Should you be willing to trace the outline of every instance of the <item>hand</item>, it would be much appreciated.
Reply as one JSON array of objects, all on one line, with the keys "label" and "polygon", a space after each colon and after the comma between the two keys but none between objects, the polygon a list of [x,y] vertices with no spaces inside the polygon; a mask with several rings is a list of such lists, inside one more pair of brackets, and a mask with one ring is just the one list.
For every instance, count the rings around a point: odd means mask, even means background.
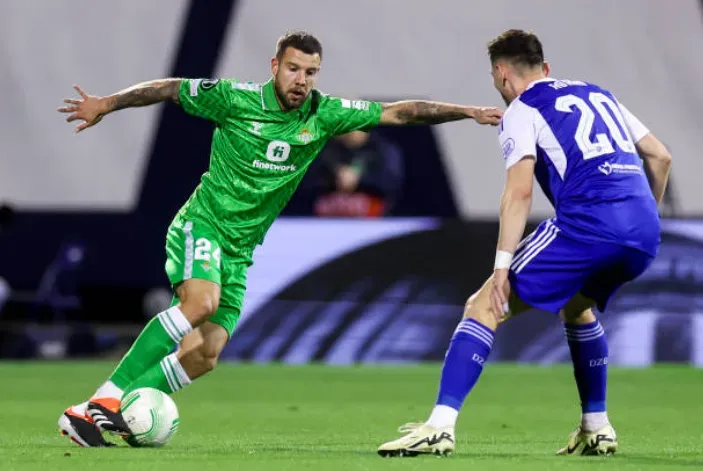
[{"label": "hand", "polygon": [[336,177],[337,185],[338,190],[349,193],[353,192],[357,189],[359,182],[360,178],[360,174],[358,170],[350,166],[346,165],[338,168]]},{"label": "hand", "polygon": [[510,286],[508,278],[508,269],[498,269],[494,271],[492,287],[491,288],[491,307],[497,322],[500,323],[504,318],[506,314],[504,307],[507,306],[510,292]]},{"label": "hand", "polygon": [[502,109],[491,107],[472,107],[470,110],[470,115],[477,123],[482,124],[488,124],[496,126],[500,123],[503,113]]},{"label": "hand", "polygon": [[69,106],[58,108],[58,111],[62,113],[71,113],[65,121],[70,122],[77,120],[85,121],[77,126],[75,132],[77,133],[100,122],[101,120],[108,111],[105,103],[105,99],[97,96],[92,96],[87,94],[78,86],[74,84],[74,88],[80,95],[83,100],[69,99],[64,99],[64,103],[68,104]]}]

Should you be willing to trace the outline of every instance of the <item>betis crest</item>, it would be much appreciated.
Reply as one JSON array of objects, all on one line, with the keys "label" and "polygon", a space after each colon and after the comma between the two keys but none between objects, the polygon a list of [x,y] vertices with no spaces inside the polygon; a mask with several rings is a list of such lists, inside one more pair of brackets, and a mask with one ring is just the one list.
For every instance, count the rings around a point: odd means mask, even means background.
[{"label": "betis crest", "polygon": [[305,144],[307,144],[313,139],[312,135],[308,129],[303,129],[297,137],[299,141],[300,141]]}]

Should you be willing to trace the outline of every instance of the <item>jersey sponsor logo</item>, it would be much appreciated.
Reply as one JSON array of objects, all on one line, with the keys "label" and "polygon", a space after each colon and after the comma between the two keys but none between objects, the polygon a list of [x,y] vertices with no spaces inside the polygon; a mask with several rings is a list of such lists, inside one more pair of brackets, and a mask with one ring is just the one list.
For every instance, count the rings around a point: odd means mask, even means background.
[{"label": "jersey sponsor logo", "polygon": [[369,110],[370,106],[368,101],[355,100],[341,99],[342,106],[343,108],[354,109],[365,111]]},{"label": "jersey sponsor logo", "polygon": [[276,140],[270,142],[267,148],[266,153],[266,157],[268,161],[275,162],[283,162],[287,160],[289,156],[290,152],[290,146],[287,142]]},{"label": "jersey sponsor logo", "polygon": [[515,142],[513,138],[509,138],[502,144],[503,157],[507,160],[508,158],[514,150],[515,148]]},{"label": "jersey sponsor logo", "polygon": [[248,131],[259,136],[261,136],[261,130],[263,126],[263,123],[257,122],[256,123],[255,121],[251,123],[251,128],[248,129]]},{"label": "jersey sponsor logo", "polygon": [[292,172],[297,170],[297,166],[292,164],[288,165],[281,165],[265,162],[257,159],[253,161],[253,166],[258,169],[271,170],[279,172]]},{"label": "jersey sponsor logo", "polygon": [[605,175],[610,175],[614,173],[619,174],[642,174],[642,169],[639,165],[633,164],[622,164],[606,162],[598,166],[598,170]]},{"label": "jersey sponsor logo", "polygon": [[303,129],[297,137],[299,141],[304,142],[302,143],[307,144],[312,141],[313,137],[309,130],[307,129]]}]

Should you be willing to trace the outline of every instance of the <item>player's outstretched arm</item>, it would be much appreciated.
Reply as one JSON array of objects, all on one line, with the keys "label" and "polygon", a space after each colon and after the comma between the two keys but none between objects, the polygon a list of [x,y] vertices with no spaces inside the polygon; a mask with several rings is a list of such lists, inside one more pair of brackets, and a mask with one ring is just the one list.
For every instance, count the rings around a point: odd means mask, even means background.
[{"label": "player's outstretched arm", "polygon": [[426,124],[431,125],[466,119],[473,119],[480,124],[498,125],[502,116],[502,111],[498,108],[486,107],[466,106],[437,102],[414,100],[409,100],[382,104],[383,110],[379,124],[392,125]]},{"label": "player's outstretched arm", "polygon": [[74,85],[75,90],[79,93],[81,99],[65,99],[64,102],[68,105],[57,110],[62,113],[68,113],[67,122],[80,120],[84,121],[75,128],[77,133],[100,122],[104,116],[112,112],[126,108],[145,106],[165,101],[179,102],[178,96],[181,79],[169,78],[140,83],[111,95],[103,97],[86,94],[79,86]]},{"label": "player's outstretched arm", "polygon": [[663,198],[669,178],[672,162],[672,156],[663,144],[655,137],[651,133],[646,135],[636,143],[636,148],[639,154],[642,158],[649,171],[650,176],[650,186],[657,203],[660,204]]}]

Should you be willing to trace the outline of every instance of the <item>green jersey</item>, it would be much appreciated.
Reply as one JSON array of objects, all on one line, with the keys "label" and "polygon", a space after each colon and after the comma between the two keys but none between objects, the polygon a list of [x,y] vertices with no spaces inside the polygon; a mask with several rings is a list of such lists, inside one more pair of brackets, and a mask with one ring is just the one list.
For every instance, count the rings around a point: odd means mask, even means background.
[{"label": "green jersey", "polygon": [[236,253],[245,250],[250,250],[261,241],[270,226],[288,202],[310,164],[331,137],[356,130],[367,130],[379,124],[382,108],[381,103],[334,98],[314,90],[298,110],[283,111],[277,101],[272,79],[264,84],[238,82],[232,79],[213,80],[189,79],[182,82],[179,92],[179,100],[184,110],[190,114],[216,122],[212,143],[209,169],[202,177],[201,182],[178,214],[185,219],[204,219],[220,231],[224,248]]}]

